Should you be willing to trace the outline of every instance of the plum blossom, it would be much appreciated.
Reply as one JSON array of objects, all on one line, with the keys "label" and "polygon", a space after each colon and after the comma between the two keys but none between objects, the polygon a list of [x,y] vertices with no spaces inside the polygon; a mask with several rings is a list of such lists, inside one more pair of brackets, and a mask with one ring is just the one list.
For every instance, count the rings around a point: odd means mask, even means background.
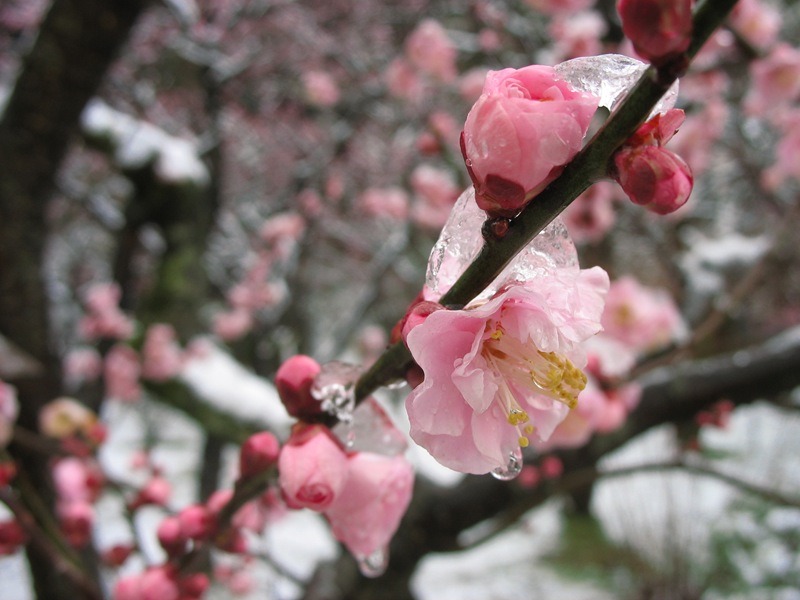
[{"label": "plum blossom", "polygon": [[412,468],[402,456],[385,456],[372,453],[358,452],[348,456],[346,482],[340,494],[324,513],[331,524],[333,533],[356,557],[365,557],[387,546],[410,502],[414,477]]},{"label": "plum blossom", "polygon": [[120,287],[116,284],[110,283],[94,284],[86,295],[85,302],[87,313],[80,321],[79,328],[81,334],[86,340],[111,339],[123,340],[128,338],[134,333],[134,323],[118,308],[122,293]]},{"label": "plum blossom", "polygon": [[469,174],[475,187],[478,206],[493,215],[513,216],[539,191],[554,179],[580,149],[599,99],[591,94],[573,90],[565,81],[558,79],[552,67],[535,65],[519,69],[506,69],[488,72],[482,94],[467,116],[462,137],[462,150]]},{"label": "plum blossom", "polygon": [[692,23],[692,0],[618,0],[617,7],[622,23],[623,32],[631,41],[637,53],[642,57],[657,65],[687,50],[691,41]]},{"label": "plum blossom", "polygon": [[147,331],[142,351],[142,376],[155,381],[164,381],[176,376],[183,367],[183,358],[181,349],[177,341],[176,332],[171,325],[160,323],[149,326]]},{"label": "plum blossom", "polygon": [[424,19],[411,33],[405,42],[405,54],[412,65],[421,71],[430,75],[444,82],[449,82],[454,80],[457,74],[455,62],[456,58],[456,48],[448,37],[446,31],[439,22],[433,19]]},{"label": "plum blossom", "polygon": [[295,430],[290,438],[282,448],[278,461],[280,485],[285,503],[292,508],[310,508],[316,510],[323,510],[332,504],[344,486],[347,475],[347,459],[344,449],[327,428],[322,426],[301,427]]},{"label": "plum blossom", "polygon": [[604,295],[608,287],[608,277],[602,269],[580,270],[566,268],[548,272],[530,281],[508,285],[487,301],[461,310],[440,310],[432,313],[408,334],[407,343],[412,355],[424,373],[424,380],[406,399],[412,438],[442,464],[457,471],[479,474],[506,467],[509,457],[534,439],[546,440],[577,402],[577,397],[586,384],[586,377],[580,369],[586,361],[580,344],[599,331]]},{"label": "plum blossom", "polygon": [[685,115],[683,111],[678,109],[671,109],[664,113],[657,115],[643,124],[615,154],[610,175],[622,188],[631,201],[661,215],[672,213],[687,202],[693,187],[693,177],[691,169],[681,157],[663,147],[673,136],[684,121]]},{"label": "plum blossom", "polygon": [[612,227],[615,221],[613,202],[615,198],[615,184],[605,181],[600,181],[593,185],[575,199],[563,212],[563,219],[571,236],[576,243],[595,243],[601,241]]},{"label": "plum blossom", "polygon": [[139,379],[141,372],[138,353],[132,347],[122,344],[115,344],[105,357],[104,376],[107,396],[123,401],[134,401],[139,399],[141,395],[141,388],[139,384]]},{"label": "plum blossom", "polygon": [[665,290],[643,286],[634,277],[624,276],[614,281],[611,285],[606,300],[606,308],[601,320],[606,334],[622,342],[640,354],[660,349],[668,343],[682,339],[686,334],[686,326],[674,302]]}]

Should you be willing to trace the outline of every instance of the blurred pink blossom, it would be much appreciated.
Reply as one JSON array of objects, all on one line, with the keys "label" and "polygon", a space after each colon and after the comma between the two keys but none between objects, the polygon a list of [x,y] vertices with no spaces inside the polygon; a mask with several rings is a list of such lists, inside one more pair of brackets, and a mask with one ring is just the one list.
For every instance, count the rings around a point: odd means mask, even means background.
[{"label": "blurred pink blossom", "polygon": [[80,347],[72,350],[67,354],[64,360],[64,368],[65,378],[73,385],[79,385],[84,382],[94,381],[102,375],[103,367],[103,363],[102,358],[95,348],[87,347]]},{"label": "blurred pink blossom", "polygon": [[550,67],[536,65],[517,70],[507,69],[488,73],[482,94],[467,116],[462,137],[462,149],[469,174],[475,187],[478,206],[492,214],[514,216],[529,199],[555,178],[581,147],[582,142],[598,103],[598,99],[589,94],[572,90],[567,83],[556,78],[554,70]]},{"label": "blurred pink blossom", "polygon": [[572,13],[586,9],[593,5],[595,0],[526,0],[524,2],[539,12],[552,15],[566,13]]},{"label": "blurred pink blossom", "polygon": [[739,0],[734,7],[729,18],[729,26],[745,40],[756,48],[762,50],[766,49],[774,44],[780,31],[782,20],[780,12],[773,5],[764,3],[759,0]]},{"label": "blurred pink blossom", "polygon": [[800,180],[800,162],[798,158],[800,154],[800,110],[792,110],[785,113],[776,119],[776,123],[783,135],[775,147],[776,158],[772,165],[762,172],[762,184],[766,189],[774,191],[778,189],[788,177]]},{"label": "blurred pink blossom", "polygon": [[407,344],[413,356],[424,372],[424,382],[412,391],[406,402],[412,438],[442,464],[461,472],[482,473],[505,468],[511,454],[528,445],[532,436],[545,441],[576,404],[578,395],[585,385],[586,377],[579,369],[586,362],[580,344],[599,331],[604,294],[608,287],[608,277],[600,268],[586,270],[566,269],[544,275],[524,284],[510,285],[484,304],[462,310],[441,310],[434,312],[408,334]]},{"label": "blurred pink blossom", "polygon": [[455,63],[457,51],[441,24],[436,20],[428,18],[421,21],[406,39],[405,46],[405,54],[411,64],[420,71],[428,74],[444,82],[450,82],[454,80],[457,72]]},{"label": "blurred pink blossom", "polygon": [[426,229],[439,230],[445,223],[457,198],[461,191],[450,172],[425,164],[416,167],[412,173],[410,179],[411,186],[415,193],[414,202],[411,209],[411,219],[418,225]]},{"label": "blurred pink blossom", "polygon": [[607,23],[600,14],[592,9],[587,11],[561,13],[555,16],[549,26],[548,30],[553,41],[553,62],[559,62],[578,57],[601,54],[603,50],[602,39],[607,31]]},{"label": "blurred pink blossom", "polygon": [[97,415],[83,404],[73,398],[61,397],[48,403],[39,410],[39,429],[42,434],[57,439],[65,439],[72,436],[81,435],[88,436],[97,423]]},{"label": "blurred pink blossom", "polygon": [[744,101],[745,109],[750,115],[768,115],[774,111],[776,107],[789,105],[800,98],[800,50],[786,43],[779,43],[772,50],[769,55],[762,59],[752,62],[750,66],[752,82]]},{"label": "blurred pink blossom", "polygon": [[632,42],[637,53],[645,59],[657,65],[687,50],[691,41],[692,23],[692,0],[618,0],[617,7],[625,34]]},{"label": "blurred pink blossom", "polygon": [[665,290],[643,286],[632,276],[624,276],[612,282],[606,300],[606,307],[602,317],[602,323],[606,334],[628,345],[637,352],[645,353],[660,349],[671,342],[683,339],[687,333],[686,325],[674,302]]},{"label": "blurred pink blossom", "polygon": [[330,107],[336,104],[340,98],[340,91],[337,82],[329,72],[325,71],[312,70],[302,74],[301,78],[306,97],[311,104],[322,107]]},{"label": "blurred pink blossom", "polygon": [[141,372],[138,353],[129,346],[121,344],[115,344],[107,354],[105,360],[104,375],[107,397],[128,402],[138,400],[141,395],[141,389],[139,383],[139,379]]},{"label": "blurred pink blossom", "polygon": [[165,381],[176,376],[182,369],[184,360],[182,351],[177,341],[176,332],[170,324],[152,324],[147,330],[142,350],[142,377],[156,381]]},{"label": "blurred pink blossom", "polygon": [[404,189],[399,187],[388,187],[382,188],[372,187],[367,189],[359,195],[356,204],[358,209],[364,214],[371,217],[384,218],[399,221],[403,221],[407,218],[409,209],[409,200],[408,195]]},{"label": "blurred pink blossom", "polygon": [[601,181],[594,184],[574,200],[563,212],[562,216],[572,239],[577,243],[596,243],[602,240],[615,223],[615,216],[613,205],[617,193],[613,184],[606,181]]},{"label": "blurred pink blossom", "polygon": [[119,302],[121,298],[121,290],[117,284],[110,283],[94,284],[86,294],[85,303],[87,314],[79,321],[79,331],[86,340],[111,339],[125,340],[133,334],[134,328],[133,322],[119,310]]},{"label": "blurred pink blossom", "polygon": [[217,313],[214,317],[212,328],[215,334],[223,340],[228,341],[236,340],[244,335],[252,329],[253,325],[253,318],[250,311],[242,308],[238,308],[231,311]]}]

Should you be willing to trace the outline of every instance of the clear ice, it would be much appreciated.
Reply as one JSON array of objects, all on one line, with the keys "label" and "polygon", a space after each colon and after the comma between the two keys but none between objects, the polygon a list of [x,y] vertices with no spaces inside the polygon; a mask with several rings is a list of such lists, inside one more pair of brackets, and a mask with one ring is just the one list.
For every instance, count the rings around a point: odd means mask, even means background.
[{"label": "clear ice", "polygon": [[[599,105],[607,108],[612,111],[648,68],[647,64],[627,56],[614,54],[582,57],[563,62],[554,67],[558,77],[577,90],[591,93],[600,98]],[[678,82],[676,81],[651,112],[651,116],[665,112],[674,106],[678,93]]]},{"label": "clear ice", "polygon": [[388,548],[380,548],[365,556],[357,556],[356,558],[360,572],[366,577],[374,578],[382,575],[388,566],[389,556]]},{"label": "clear ice", "polygon": [[342,362],[334,361],[323,365],[311,388],[311,395],[320,402],[322,410],[334,416],[343,423],[350,423],[353,418],[353,412],[355,408],[355,385],[361,372],[357,366]]},{"label": "clear ice", "polygon": [[[479,253],[483,245],[481,230],[487,214],[476,205],[474,197],[474,187],[469,187],[458,199],[430,255],[426,277],[425,298],[431,300],[438,300],[453,284]],[[577,251],[561,219],[557,218],[538,235],[520,252],[485,291],[478,296],[478,300],[489,298],[502,286],[513,281],[529,281],[556,268],[567,267],[578,267]]]}]

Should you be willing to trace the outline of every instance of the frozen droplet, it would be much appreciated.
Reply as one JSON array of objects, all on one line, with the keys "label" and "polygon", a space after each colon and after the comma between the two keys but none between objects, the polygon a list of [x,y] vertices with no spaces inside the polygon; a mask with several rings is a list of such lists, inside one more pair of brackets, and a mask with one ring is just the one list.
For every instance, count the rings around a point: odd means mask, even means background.
[{"label": "frozen droplet", "polygon": [[523,460],[521,448],[518,447],[513,451],[509,453],[508,461],[505,467],[499,467],[493,470],[491,473],[496,479],[504,481],[514,480],[520,473],[523,466]]},{"label": "frozen droplet", "polygon": [[355,385],[361,372],[359,368],[354,365],[336,361],[324,364],[311,387],[311,396],[320,401],[322,410],[334,416],[343,423],[348,423],[352,420],[353,412],[355,408]]},{"label": "frozen droplet", "polygon": [[384,547],[376,550],[366,556],[357,556],[356,558],[360,572],[366,577],[374,578],[382,575],[386,570],[388,566],[389,552],[388,548]]},{"label": "frozen droplet", "polygon": [[[481,230],[487,214],[476,205],[474,194],[474,189],[471,185],[458,199],[429,257],[424,293],[427,300],[438,300],[453,284],[480,252],[483,245]],[[478,296],[478,300],[489,298],[501,287],[513,281],[529,281],[561,267],[578,267],[577,251],[561,219],[557,218],[523,248],[484,292]]]},{"label": "frozen droplet", "polygon": [[[613,110],[648,68],[647,64],[627,56],[615,54],[606,54],[597,56],[582,57],[563,62],[554,67],[558,77],[568,83],[576,90],[590,93],[600,98],[599,105]],[[676,81],[652,111],[651,116],[664,112],[674,106],[678,93],[678,82]]]}]

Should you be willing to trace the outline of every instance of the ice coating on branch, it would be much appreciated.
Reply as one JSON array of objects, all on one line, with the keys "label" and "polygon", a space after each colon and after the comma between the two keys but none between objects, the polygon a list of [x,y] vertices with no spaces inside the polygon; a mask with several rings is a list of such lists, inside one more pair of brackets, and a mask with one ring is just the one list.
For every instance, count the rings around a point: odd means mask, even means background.
[{"label": "ice coating on branch", "polygon": [[[599,106],[613,110],[626,94],[636,83],[647,68],[647,64],[627,56],[615,54],[605,54],[605,55],[582,57],[563,62],[555,66],[556,75],[577,90],[590,93],[600,98]],[[673,107],[678,95],[678,83],[677,80],[654,108],[650,116],[664,112]]]},{"label": "ice coating on branch", "polygon": [[359,367],[343,362],[334,361],[321,366],[321,372],[317,376],[311,389],[311,395],[320,402],[322,410],[334,416],[340,421],[348,424],[352,422],[355,405],[355,385],[361,373]]},{"label": "ice coating on branch", "polygon": [[395,456],[403,453],[407,447],[406,437],[394,424],[381,405],[373,398],[368,398],[352,413],[352,419],[350,423],[340,422],[333,428],[333,432],[346,447],[348,451],[367,452],[389,456]]},{"label": "ice coating on branch", "polygon": [[[430,255],[423,294],[426,300],[437,300],[447,291],[479,253],[483,245],[481,229],[486,217],[485,212],[478,207],[474,199],[474,189],[471,185],[458,199]],[[526,281],[542,275],[556,268],[573,267],[578,268],[577,253],[574,244],[560,218],[556,218],[519,253],[486,290],[478,296],[477,300],[489,298],[502,286],[513,281]]]}]

